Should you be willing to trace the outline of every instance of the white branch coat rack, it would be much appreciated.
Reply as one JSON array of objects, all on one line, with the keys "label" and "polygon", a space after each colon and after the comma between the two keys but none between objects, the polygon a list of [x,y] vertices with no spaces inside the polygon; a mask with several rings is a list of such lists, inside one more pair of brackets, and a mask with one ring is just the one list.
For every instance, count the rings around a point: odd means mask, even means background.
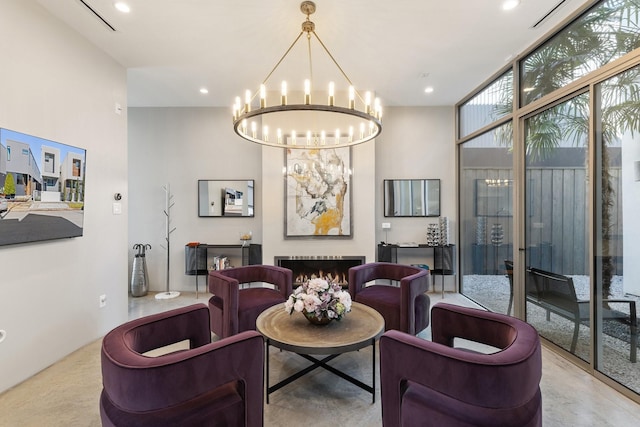
[{"label": "white branch coat rack", "polygon": [[173,196],[170,191],[170,185],[168,184],[162,188],[165,192],[165,210],[164,210],[166,230],[165,235],[167,260],[166,261],[166,291],[161,293],[156,294],[155,299],[171,299],[179,296],[181,292],[174,291],[170,291],[170,235],[174,232],[176,228],[171,228],[171,219],[170,215],[171,209],[174,205]]}]

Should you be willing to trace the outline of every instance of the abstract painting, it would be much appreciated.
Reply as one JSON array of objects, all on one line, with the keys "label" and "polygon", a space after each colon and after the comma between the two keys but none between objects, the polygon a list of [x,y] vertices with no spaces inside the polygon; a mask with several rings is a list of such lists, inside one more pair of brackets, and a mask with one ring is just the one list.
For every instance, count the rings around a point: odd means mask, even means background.
[{"label": "abstract painting", "polygon": [[349,146],[340,148],[306,149],[286,149],[285,204],[285,237],[289,238],[304,237],[337,237],[348,238],[352,237],[351,214],[351,181],[350,150]]}]

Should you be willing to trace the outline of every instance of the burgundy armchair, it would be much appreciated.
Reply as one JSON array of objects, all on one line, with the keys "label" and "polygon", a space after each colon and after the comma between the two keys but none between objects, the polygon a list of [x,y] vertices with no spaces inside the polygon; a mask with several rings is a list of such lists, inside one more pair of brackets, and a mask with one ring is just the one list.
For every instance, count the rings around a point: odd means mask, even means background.
[{"label": "burgundy armchair", "polygon": [[[262,265],[249,265],[236,268],[221,270],[214,270],[209,272],[208,281],[209,290],[213,295],[209,300],[209,306],[211,318],[211,331],[221,338],[227,337],[243,331],[256,329],[256,320],[260,313],[266,309],[279,303],[284,303],[292,292],[292,270],[276,266]],[[248,287],[241,290],[240,285],[248,283],[259,283],[260,287]],[[274,285],[275,288],[262,286],[264,283]]]},{"label": "burgundy armchair", "polygon": [[[395,331],[386,332],[380,340],[381,392],[383,427],[394,427],[403,425],[422,426],[542,426],[541,395],[539,385],[541,377],[541,348],[537,331],[529,324],[510,316],[469,308],[440,303],[433,306],[431,323],[433,342]],[[498,349],[495,353],[485,354],[468,349],[453,348],[455,337],[482,343]]]},{"label": "burgundy armchair", "polygon": [[[112,330],[103,338],[101,354],[103,389],[100,400],[102,426],[220,426],[224,425],[245,426],[263,426],[263,390],[264,343],[261,335],[250,331],[212,343],[209,325],[209,311],[205,304],[197,304],[130,321]],[[189,349],[175,351],[155,357],[143,354],[149,351],[185,341],[189,340]]]},{"label": "burgundy armchair", "polygon": [[[349,291],[353,300],[373,308],[381,314],[385,321],[385,330],[393,329],[415,335],[424,329],[429,325],[429,314],[430,300],[426,293],[429,287],[429,271],[421,268],[393,263],[378,262],[360,265],[349,269]],[[398,281],[400,286],[393,286],[389,281]],[[367,285],[368,281],[374,283]]]}]

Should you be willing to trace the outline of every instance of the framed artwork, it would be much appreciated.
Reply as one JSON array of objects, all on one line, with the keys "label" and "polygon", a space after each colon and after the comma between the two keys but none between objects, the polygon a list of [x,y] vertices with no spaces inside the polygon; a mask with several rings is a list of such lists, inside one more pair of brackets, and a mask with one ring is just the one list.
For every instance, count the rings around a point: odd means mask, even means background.
[{"label": "framed artwork", "polygon": [[0,128],[0,246],[48,240],[72,238],[82,236],[85,210],[85,193],[86,149],[7,129]]},{"label": "framed artwork", "polygon": [[286,149],[285,154],[285,238],[317,237],[332,238],[352,238],[351,206],[352,196],[351,180],[350,147],[341,148],[309,149]]}]

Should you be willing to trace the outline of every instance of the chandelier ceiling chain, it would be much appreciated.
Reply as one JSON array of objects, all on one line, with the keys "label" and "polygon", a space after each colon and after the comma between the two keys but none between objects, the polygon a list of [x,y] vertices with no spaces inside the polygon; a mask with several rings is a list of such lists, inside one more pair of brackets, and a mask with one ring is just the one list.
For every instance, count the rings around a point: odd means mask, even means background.
[{"label": "chandelier ceiling chain", "polygon": [[[309,19],[316,9],[315,3],[305,0],[299,7],[306,16],[306,20],[302,24],[302,30],[263,81],[257,91],[246,90],[244,106],[238,96],[233,107],[233,124],[235,133],[247,140],[267,146],[294,148],[330,148],[351,146],[372,140],[382,131],[381,121],[382,109],[379,99],[372,100],[371,92],[366,92],[364,99],[315,31],[315,24]],[[288,86],[286,81],[281,82],[280,103],[268,106],[266,83],[306,32],[309,66],[309,78],[304,81],[304,95],[300,104],[288,102]],[[336,93],[335,83],[330,81],[326,104],[311,103],[311,99],[318,96],[313,84],[313,62],[311,52],[312,34],[336,67],[348,85],[348,89],[344,91],[344,106],[338,106],[341,93]],[[259,95],[259,107],[251,105]],[[269,127],[276,130],[275,135],[270,135]],[[361,105],[356,105],[356,97]],[[298,143],[300,139],[306,142]]]}]

